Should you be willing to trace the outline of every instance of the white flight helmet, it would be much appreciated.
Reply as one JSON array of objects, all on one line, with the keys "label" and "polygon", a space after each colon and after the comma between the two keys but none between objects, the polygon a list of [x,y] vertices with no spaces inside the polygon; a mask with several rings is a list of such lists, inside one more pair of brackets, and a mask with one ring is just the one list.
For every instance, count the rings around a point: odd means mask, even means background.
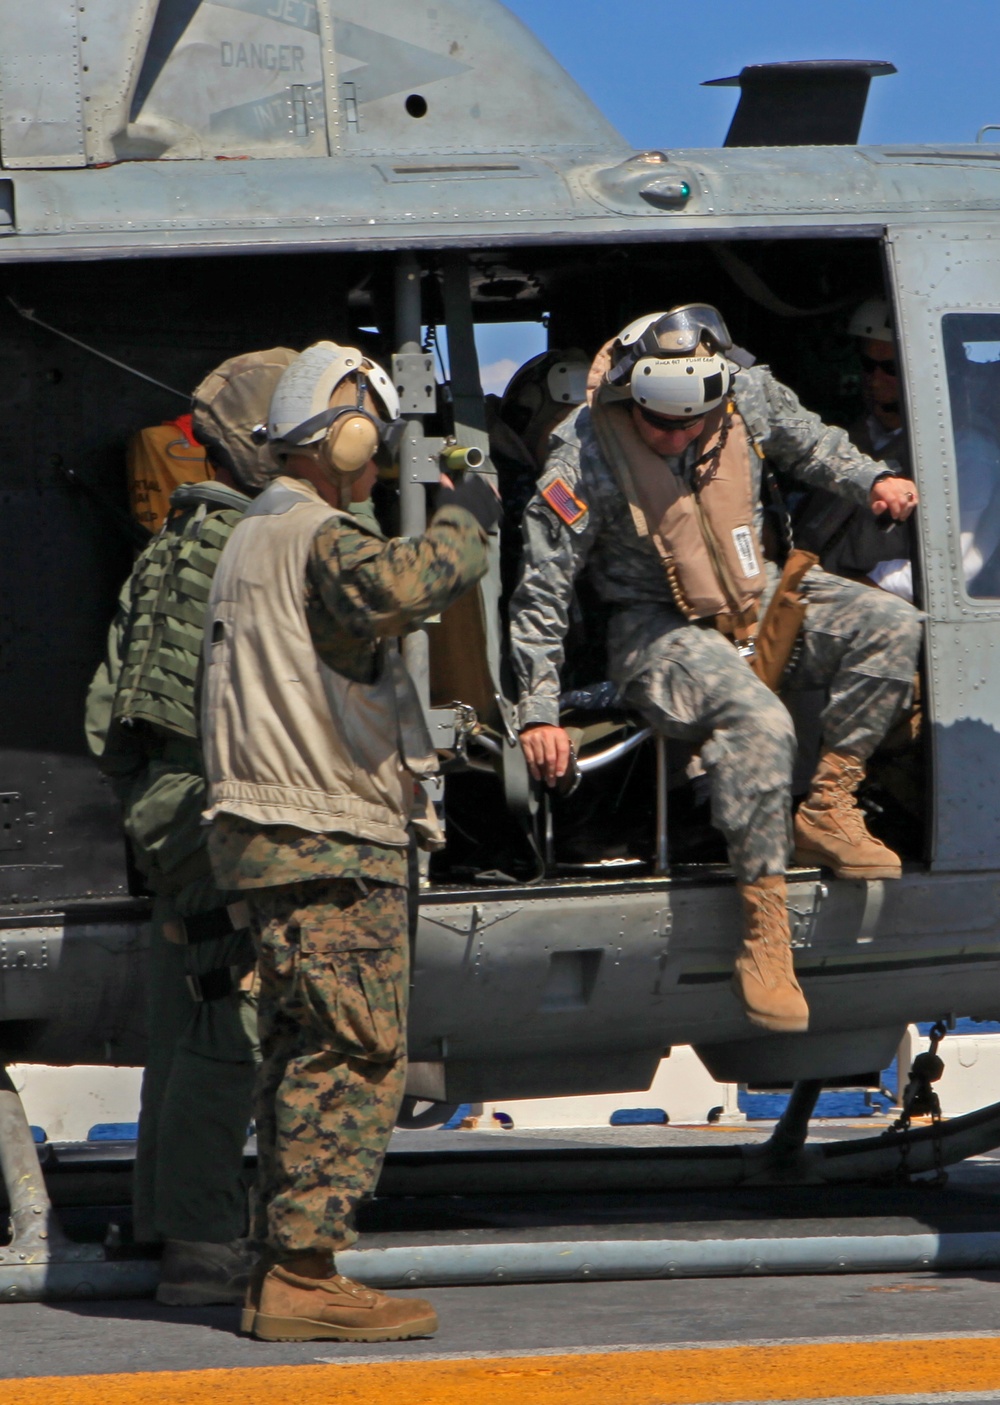
[{"label": "white flight helmet", "polygon": [[549,396],[554,403],[572,407],[583,403],[586,398],[586,385],[589,368],[589,361],[581,352],[574,350],[558,358],[549,369],[546,376],[546,386]]},{"label": "white flight helmet", "polygon": [[865,300],[854,312],[848,324],[848,333],[853,336],[864,339],[895,343],[895,331],[893,326],[891,309],[887,300],[879,296]]},{"label": "white flight helmet", "polygon": [[268,438],[275,455],[281,459],[297,452],[315,453],[328,472],[350,479],[358,475],[380,448],[389,444],[399,413],[399,399],[394,385],[381,367],[357,349],[322,340],[306,349],[281,377],[272,399],[268,419]]},{"label": "white flight helmet", "polygon": [[542,413],[562,407],[567,413],[585,400],[589,361],[582,351],[574,349],[567,351],[551,350],[540,353],[525,362],[512,376],[503,393],[500,409],[500,416],[520,434],[527,422]]},{"label": "white flight helmet", "polygon": [[612,399],[629,398],[654,413],[674,420],[703,416],[723,402],[729,393],[738,365],[723,354],[733,346],[727,327],[717,310],[704,304],[689,304],[665,312],[646,315],[630,323],[614,340],[606,383]]}]

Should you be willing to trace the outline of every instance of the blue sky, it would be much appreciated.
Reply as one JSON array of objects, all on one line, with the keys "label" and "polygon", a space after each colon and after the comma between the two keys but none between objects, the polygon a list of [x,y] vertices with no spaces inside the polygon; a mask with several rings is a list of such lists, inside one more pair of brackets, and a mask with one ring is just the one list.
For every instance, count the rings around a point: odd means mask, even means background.
[{"label": "blue sky", "polygon": [[[891,61],[900,72],[872,82],[861,138],[865,144],[953,143],[973,141],[980,126],[1000,120],[1000,0],[826,0],[716,0],[710,5],[683,0],[632,0],[628,5],[606,0],[506,0],[508,7],[531,28],[633,146],[666,148],[717,146],[723,142],[738,96],[736,89],[701,88],[701,81],[736,74],[745,64],[798,59],[847,58]],[[545,344],[541,329],[486,328],[479,339],[484,385],[495,390],[520,362]]]},{"label": "blue sky", "polygon": [[710,5],[671,0],[632,0],[627,6],[607,0],[506,0],[507,6],[527,24],[634,146],[715,146],[723,142],[737,97],[736,90],[700,88],[701,81],[736,74],[747,63],[842,57],[894,62],[900,73],[873,81],[861,139],[865,144],[973,141],[980,125],[1000,121],[1000,85],[997,80],[1000,51],[1000,4],[995,0],[831,0],[716,0]]}]

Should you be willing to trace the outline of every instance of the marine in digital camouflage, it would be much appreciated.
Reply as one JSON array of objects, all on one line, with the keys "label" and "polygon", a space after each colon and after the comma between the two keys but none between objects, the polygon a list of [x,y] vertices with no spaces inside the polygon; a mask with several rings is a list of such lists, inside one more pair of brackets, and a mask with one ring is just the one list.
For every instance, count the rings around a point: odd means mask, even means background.
[{"label": "marine in digital camouflage", "polygon": [[[559,674],[575,581],[583,570],[597,595],[611,607],[608,640],[608,671],[629,702],[666,736],[699,745],[711,788],[713,822],[727,838],[732,866],[742,881],[785,871],[790,849],[790,782],[796,738],[788,713],[718,631],[688,622],[677,609],[654,543],[637,535],[627,501],[610,466],[602,458],[586,406],[558,430],[539,489],[561,477],[587,505],[587,514],[572,530],[535,494],[524,515],[524,572],[511,604],[511,654],[521,691],[519,725],[559,723]],[[789,690],[824,689],[829,696],[822,719],[824,747],[867,758],[909,697],[921,638],[921,614],[897,596],[812,568],[801,586],[808,605],[799,657],[785,682]],[[752,443],[778,467],[805,482],[866,504],[881,467],[856,450],[843,430],[825,425],[763,367],[739,373],[733,392]],[[755,502],[759,502],[762,459],[755,451],[747,455]],[[771,565],[762,610],[778,579]]]},{"label": "marine in digital camouflage", "polygon": [[[241,890],[250,905],[260,964],[259,1021],[263,1060],[257,1095],[258,1181],[255,1234],[276,1257],[306,1250],[343,1248],[355,1239],[351,1224],[357,1203],[374,1188],[404,1092],[409,953],[406,849],[360,841],[342,833],[315,834],[280,826],[262,826],[222,813],[213,820],[210,849],[216,881]],[[406,633],[447,606],[487,571],[486,537],[473,515],[453,504],[438,511],[422,538],[385,540],[365,503],[352,507],[368,529],[355,529],[338,516],[320,528],[313,541],[303,584],[308,622],[316,652],[329,667],[356,682],[372,682],[382,640]]]},{"label": "marine in digital camouflage", "polygon": [[[351,506],[369,530],[353,530],[337,517],[320,529],[312,544],[304,585],[309,626],[316,651],[330,668],[357,682],[372,682],[381,638],[406,633],[429,616],[440,612],[486,571],[484,537],[473,516],[453,505],[438,512],[423,537],[387,539],[375,533],[378,524],[368,502]],[[219,886],[245,889],[340,876],[363,876],[379,882],[405,884],[407,880],[406,849],[358,841],[347,835],[309,833],[282,826],[263,827],[233,815],[219,814],[213,822],[208,845],[213,871]]]},{"label": "marine in digital camouflage", "polygon": [[374,1190],[404,1092],[406,1065],[406,1015],[409,961],[406,890],[340,878],[255,890],[248,894],[260,962],[262,1067],[257,1092],[258,1194],[255,1235],[279,1255],[315,1249],[340,1250],[356,1240],[352,1219],[359,1201]]}]

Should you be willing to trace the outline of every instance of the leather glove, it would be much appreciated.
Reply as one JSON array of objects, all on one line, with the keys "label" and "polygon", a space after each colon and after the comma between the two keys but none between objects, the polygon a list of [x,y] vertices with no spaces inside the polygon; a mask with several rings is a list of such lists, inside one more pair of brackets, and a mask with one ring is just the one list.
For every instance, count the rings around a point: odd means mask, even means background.
[{"label": "leather glove", "polygon": [[437,499],[437,509],[452,505],[460,507],[471,513],[485,532],[490,532],[495,528],[502,515],[502,505],[496,493],[487,481],[480,474],[468,473],[456,487],[439,489]]}]

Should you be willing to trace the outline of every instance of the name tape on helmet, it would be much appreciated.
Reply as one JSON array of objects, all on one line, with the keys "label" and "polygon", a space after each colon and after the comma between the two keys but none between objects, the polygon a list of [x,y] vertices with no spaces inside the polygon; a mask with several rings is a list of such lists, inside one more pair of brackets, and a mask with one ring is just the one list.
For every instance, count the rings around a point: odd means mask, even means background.
[{"label": "name tape on helmet", "polygon": [[563,478],[557,478],[541,490],[541,495],[548,505],[565,524],[573,530],[580,531],[589,510],[587,504],[574,494]]}]

